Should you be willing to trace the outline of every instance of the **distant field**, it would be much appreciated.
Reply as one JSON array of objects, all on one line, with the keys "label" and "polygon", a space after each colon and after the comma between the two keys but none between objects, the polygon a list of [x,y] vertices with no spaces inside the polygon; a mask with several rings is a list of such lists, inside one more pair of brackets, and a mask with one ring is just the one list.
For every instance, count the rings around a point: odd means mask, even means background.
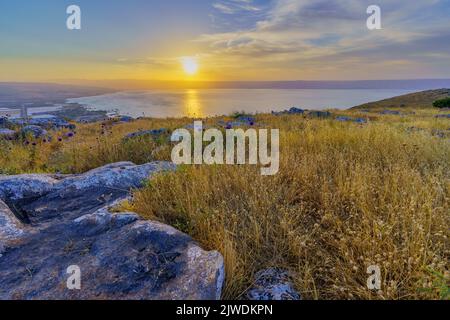
[{"label": "distant field", "polygon": [[450,97],[450,89],[440,89],[436,90],[429,90],[405,95],[383,100],[374,102],[367,103],[359,106],[354,107],[354,109],[378,109],[401,108],[432,108],[434,101],[445,98]]}]

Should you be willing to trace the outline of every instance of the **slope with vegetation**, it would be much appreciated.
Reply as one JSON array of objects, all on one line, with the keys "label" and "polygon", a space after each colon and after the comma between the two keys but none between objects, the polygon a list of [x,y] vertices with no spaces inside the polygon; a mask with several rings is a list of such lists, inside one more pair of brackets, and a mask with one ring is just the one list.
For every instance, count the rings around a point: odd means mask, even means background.
[{"label": "slope with vegetation", "polygon": [[448,98],[450,97],[450,89],[438,89],[436,90],[430,90],[408,94],[387,99],[379,101],[367,103],[359,106],[354,107],[354,109],[375,109],[398,108],[432,108],[435,101],[438,100]]},{"label": "slope with vegetation", "polygon": [[[256,166],[180,166],[175,172],[158,175],[142,189],[136,190],[132,202],[122,204],[125,209],[134,211],[146,218],[165,222],[189,234],[207,249],[216,249],[224,255],[227,276],[223,298],[240,298],[250,285],[253,274],[265,267],[279,267],[289,270],[294,276],[296,288],[306,299],[438,299],[446,296],[449,273],[449,236],[450,158],[449,121],[445,118],[436,118],[439,110],[424,108],[402,115],[382,115],[376,112],[344,111],[334,113],[343,117],[362,117],[368,121],[364,124],[330,118],[322,119],[308,118],[301,115],[256,115],[255,126],[280,129],[280,171],[278,175],[264,178]],[[45,172],[78,173],[109,163],[128,160],[139,164],[157,160],[169,160],[172,147],[164,133],[155,139],[143,136],[135,139],[122,139],[129,133],[140,130],[166,128],[170,131],[193,123],[191,119],[143,119],[130,123],[116,124],[112,123],[79,125],[75,135],[67,135],[67,131],[54,132],[52,141],[0,141],[0,173]],[[367,268],[372,265],[380,266],[382,274],[382,289],[376,292],[367,289]],[[220,118],[211,118],[206,121],[209,126],[217,126]]]}]

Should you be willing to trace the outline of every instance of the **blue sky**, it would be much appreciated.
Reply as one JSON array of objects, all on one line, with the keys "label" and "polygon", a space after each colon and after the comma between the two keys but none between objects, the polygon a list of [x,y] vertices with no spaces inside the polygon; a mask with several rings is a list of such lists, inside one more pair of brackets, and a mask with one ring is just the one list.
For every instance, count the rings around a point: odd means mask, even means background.
[{"label": "blue sky", "polygon": [[[180,57],[192,56],[199,60],[200,67],[199,80],[314,80],[444,78],[450,76],[450,0],[380,0],[376,1],[354,0],[167,0],[163,1],[151,0],[42,0],[38,1],[20,0],[1,0],[0,8],[0,81],[23,81],[65,79],[132,79],[179,80],[182,76],[179,64]],[[70,31],[65,28],[67,6],[73,4],[80,5],[82,13],[82,30]],[[372,4],[380,5],[382,12],[382,30],[369,31],[366,27],[366,8]]]}]

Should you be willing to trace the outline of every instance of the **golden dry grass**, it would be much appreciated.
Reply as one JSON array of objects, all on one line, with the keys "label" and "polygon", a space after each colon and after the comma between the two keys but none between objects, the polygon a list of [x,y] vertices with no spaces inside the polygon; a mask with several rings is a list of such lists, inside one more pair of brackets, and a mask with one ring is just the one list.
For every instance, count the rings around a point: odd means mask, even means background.
[{"label": "golden dry grass", "polygon": [[[265,127],[280,128],[280,171],[276,176],[263,177],[256,166],[180,166],[176,172],[161,174],[134,193],[134,200],[129,206],[145,218],[159,220],[172,225],[189,234],[206,248],[220,251],[225,259],[227,277],[223,298],[240,298],[251,283],[252,275],[261,268],[276,266],[292,271],[297,288],[306,299],[438,299],[448,294],[449,254],[450,139],[435,136],[436,129],[448,133],[449,120],[434,118],[435,110],[419,109],[407,116],[385,116],[347,111],[340,114],[363,116],[371,120],[368,124],[342,123],[332,120],[309,120],[299,116],[258,115],[256,121]],[[148,120],[108,127],[106,136],[101,134],[102,129],[99,124],[81,126],[75,138],[64,143],[54,142],[31,147],[9,142],[2,143],[12,150],[7,152],[2,148],[0,162],[2,173],[12,173],[41,171],[81,172],[109,162],[129,160],[141,163],[153,160],[169,160],[171,146],[163,142],[153,141],[122,142],[122,136],[137,129],[178,128],[193,121],[188,119]],[[382,289],[378,292],[368,291],[366,268],[371,265],[380,265],[382,272]],[[218,119],[209,119],[207,123],[214,124]]]}]

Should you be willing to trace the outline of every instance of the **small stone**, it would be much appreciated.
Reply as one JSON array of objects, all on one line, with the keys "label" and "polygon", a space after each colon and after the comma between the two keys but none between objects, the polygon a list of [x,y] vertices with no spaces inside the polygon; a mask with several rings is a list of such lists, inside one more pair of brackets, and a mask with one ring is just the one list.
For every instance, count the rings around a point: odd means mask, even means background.
[{"label": "small stone", "polygon": [[43,137],[47,135],[47,131],[39,126],[33,125],[27,125],[21,129],[21,132],[23,136],[31,135],[32,136],[35,138],[39,138]]},{"label": "small stone", "polygon": [[288,272],[277,268],[269,268],[256,273],[254,284],[247,292],[247,299],[252,300],[268,301],[275,300],[301,300],[300,294],[295,290],[290,276]]}]

